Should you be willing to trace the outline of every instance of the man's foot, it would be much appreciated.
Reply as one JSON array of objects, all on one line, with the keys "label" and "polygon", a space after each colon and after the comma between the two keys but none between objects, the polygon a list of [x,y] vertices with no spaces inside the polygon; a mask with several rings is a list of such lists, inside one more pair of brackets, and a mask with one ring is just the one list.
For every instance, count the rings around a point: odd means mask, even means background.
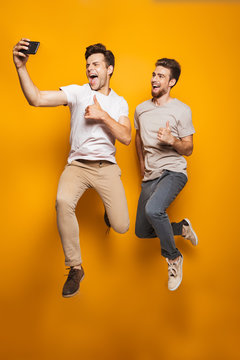
[{"label": "man's foot", "polygon": [[166,259],[166,260],[168,264],[168,289],[171,291],[173,291],[177,289],[181,283],[182,279],[182,270],[183,258],[184,257],[180,256],[178,258],[172,261],[173,260]]},{"label": "man's foot", "polygon": [[78,268],[70,267],[70,271],[69,272],[68,277],[63,287],[62,296],[65,297],[71,297],[78,293],[80,286],[80,282],[84,277],[84,272],[83,268],[79,269]]},{"label": "man's foot", "polygon": [[109,219],[107,215],[106,210],[105,211],[104,216],[104,220],[108,228],[109,227],[110,229],[111,225]]},{"label": "man's foot", "polygon": [[197,236],[192,227],[190,222],[191,221],[186,218],[183,221],[184,223],[182,227],[182,236],[188,240],[190,240],[192,244],[192,245],[196,246],[198,244],[198,240]]}]

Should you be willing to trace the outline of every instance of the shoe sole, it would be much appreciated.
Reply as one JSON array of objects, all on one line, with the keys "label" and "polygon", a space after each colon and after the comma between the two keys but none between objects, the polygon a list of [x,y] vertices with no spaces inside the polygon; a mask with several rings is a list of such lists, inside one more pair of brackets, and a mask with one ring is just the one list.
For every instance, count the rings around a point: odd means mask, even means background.
[{"label": "shoe sole", "polygon": [[[62,297],[67,298],[73,297],[74,296],[78,294],[80,290],[80,285],[77,291],[73,293],[68,295],[63,295],[62,293]],[[79,285],[83,279],[84,279],[85,275],[83,275],[81,279]]]},{"label": "shoe sole", "polygon": [[182,277],[181,280],[178,284],[178,285],[171,289],[168,288],[169,291],[173,291],[177,290],[180,285],[182,282]]},{"label": "shoe sole", "polygon": [[198,244],[198,238],[192,227],[191,223],[189,219],[185,218],[184,220],[187,222],[190,228],[190,229],[194,235],[195,239],[196,239],[196,243],[193,243],[191,240],[191,242],[193,246],[197,246]]}]

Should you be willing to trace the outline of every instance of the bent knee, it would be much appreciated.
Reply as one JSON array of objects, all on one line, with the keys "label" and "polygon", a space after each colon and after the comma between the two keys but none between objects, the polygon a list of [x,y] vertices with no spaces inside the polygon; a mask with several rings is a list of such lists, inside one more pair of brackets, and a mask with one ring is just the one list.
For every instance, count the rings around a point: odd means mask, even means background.
[{"label": "bent knee", "polygon": [[118,233],[123,234],[127,232],[129,229],[130,223],[129,221],[125,223],[118,223],[112,224],[112,228]]},{"label": "bent knee", "polygon": [[74,210],[74,206],[67,198],[58,196],[56,200],[55,205],[56,211],[59,211],[61,209],[69,209]]},{"label": "bent knee", "polygon": [[165,210],[160,207],[158,208],[157,209],[150,206],[146,206],[145,209],[145,213],[148,219],[151,219],[165,217],[166,215],[166,214]]},{"label": "bent knee", "polygon": [[141,230],[135,229],[135,235],[139,238],[146,238],[146,236],[144,236],[143,232],[139,231]]}]

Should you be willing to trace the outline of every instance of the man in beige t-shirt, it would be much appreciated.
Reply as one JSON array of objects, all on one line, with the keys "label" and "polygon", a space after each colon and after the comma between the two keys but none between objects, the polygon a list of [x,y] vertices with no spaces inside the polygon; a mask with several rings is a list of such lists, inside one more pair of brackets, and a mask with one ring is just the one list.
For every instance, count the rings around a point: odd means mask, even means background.
[{"label": "man in beige t-shirt", "polygon": [[168,265],[168,290],[176,290],[182,281],[182,267],[183,259],[182,255],[175,245],[174,235],[181,235],[190,240],[193,245],[197,245],[198,240],[189,220],[184,218],[180,223],[170,223],[166,210],[187,182],[187,162],[183,156],[191,156],[193,149],[193,135],[195,131],[192,123],[191,108],[177,99],[170,96],[171,88],[177,83],[181,70],[180,66],[176,60],[163,58],[156,62],[156,68],[152,75],[152,99],[144,102],[137,106],[135,113],[134,120],[136,131],[136,148],[140,164],[140,169],[143,180],[141,193],[138,204],[136,223],[136,235],[141,238],[148,238],[159,237],[161,245],[161,254],[166,258]]}]

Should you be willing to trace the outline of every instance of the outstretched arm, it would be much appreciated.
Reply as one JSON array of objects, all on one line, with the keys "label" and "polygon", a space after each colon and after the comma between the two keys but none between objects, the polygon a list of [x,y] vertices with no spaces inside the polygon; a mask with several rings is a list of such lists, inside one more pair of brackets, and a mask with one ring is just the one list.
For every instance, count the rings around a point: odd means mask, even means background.
[{"label": "outstretched arm", "polygon": [[181,155],[189,156],[192,154],[193,148],[193,135],[191,135],[178,139],[171,134],[170,126],[169,125],[169,121],[167,121],[166,124],[166,128],[160,128],[157,136],[159,141],[163,144],[170,145]]},{"label": "outstretched arm", "polygon": [[24,94],[29,104],[33,106],[45,106],[45,107],[49,106],[67,105],[67,99],[66,94],[62,91],[40,91],[37,87],[32,81],[27,70],[26,66],[27,60],[28,62],[29,55],[22,53],[21,50],[26,49],[27,51],[28,45],[30,40],[23,38],[17,43],[13,49],[13,59],[18,75],[21,87]]},{"label": "outstretched arm", "polygon": [[128,117],[124,116],[120,117],[118,122],[116,121],[112,118],[110,116],[107,112],[103,110],[97,100],[95,94],[94,97],[94,104],[87,107],[85,111],[85,118],[88,119],[94,119],[99,121],[103,123],[107,128],[110,132],[117,140],[126,145],[129,145],[131,141],[131,125]]}]

